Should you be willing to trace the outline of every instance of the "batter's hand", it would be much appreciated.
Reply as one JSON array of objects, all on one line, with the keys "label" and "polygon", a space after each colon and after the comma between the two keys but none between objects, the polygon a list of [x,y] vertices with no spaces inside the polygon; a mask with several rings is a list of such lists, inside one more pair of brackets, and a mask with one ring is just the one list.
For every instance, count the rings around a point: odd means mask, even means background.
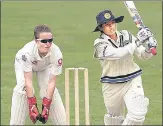
[{"label": "batter's hand", "polygon": [[39,120],[41,122],[44,124],[47,122],[49,115],[49,113],[51,102],[53,100],[47,99],[45,96],[42,101],[42,109],[41,116]]},{"label": "batter's hand", "polygon": [[30,118],[35,125],[36,121],[40,118],[40,116],[37,106],[36,97],[28,97],[29,110],[29,114]]},{"label": "batter's hand", "polygon": [[151,30],[147,27],[140,29],[138,33],[137,32],[137,37],[139,41],[143,43],[144,42],[150,37],[154,35],[152,34]]},{"label": "batter's hand", "polygon": [[151,48],[156,48],[158,44],[157,45],[157,40],[153,37],[149,37],[149,39],[144,42],[143,45],[146,49],[147,50],[145,51],[150,53],[151,52]]}]

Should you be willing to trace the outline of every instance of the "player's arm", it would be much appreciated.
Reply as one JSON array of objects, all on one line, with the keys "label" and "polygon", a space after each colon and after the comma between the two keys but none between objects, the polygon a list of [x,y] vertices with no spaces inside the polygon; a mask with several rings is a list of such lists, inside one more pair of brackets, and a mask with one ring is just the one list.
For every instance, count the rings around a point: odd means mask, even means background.
[{"label": "player's arm", "polygon": [[[153,56],[152,53],[148,52],[144,46],[143,45],[139,45],[141,46],[137,47],[134,53],[138,58],[142,60],[146,60],[152,57]],[[135,40],[136,41],[137,41],[137,37],[136,39],[133,35],[133,37]]]},{"label": "player's arm", "polygon": [[100,42],[94,45],[94,56],[95,58],[104,59],[115,60],[120,59],[128,55],[132,55],[134,52],[136,47],[137,47],[135,43],[133,42],[134,43],[129,43],[129,44],[123,47],[116,48],[111,45],[110,43],[106,42]]},{"label": "player's arm", "polygon": [[133,36],[132,36],[134,40],[135,41],[139,41],[140,45],[141,44],[140,46],[136,48],[135,53],[135,54],[139,59],[146,60],[152,57],[153,55],[151,52],[150,48],[152,47],[156,47],[157,46],[157,42],[155,38],[154,39],[153,35],[148,28],[147,28],[140,30],[137,34],[137,38]]},{"label": "player's arm", "polygon": [[37,105],[36,97],[34,96],[32,80],[32,71],[31,56],[28,54],[23,54],[22,57],[22,66],[24,73],[25,85],[26,89],[26,93],[29,107],[29,116],[33,123],[37,123],[35,122],[39,119],[40,115],[38,110]]},{"label": "player's arm", "polygon": [[46,98],[51,99],[52,99],[53,95],[56,85],[56,75],[51,74],[50,77],[49,82],[48,80],[48,85],[47,89]]},{"label": "player's arm", "polygon": [[34,95],[33,91],[32,78],[32,72],[24,72],[25,84],[27,97],[33,97]]},{"label": "player's arm", "polygon": [[22,55],[22,62],[23,60],[22,65],[24,66],[22,66],[24,73],[25,84],[27,97],[34,97],[33,87],[32,80],[32,73],[33,75],[32,70],[31,56],[27,53],[26,53]]}]

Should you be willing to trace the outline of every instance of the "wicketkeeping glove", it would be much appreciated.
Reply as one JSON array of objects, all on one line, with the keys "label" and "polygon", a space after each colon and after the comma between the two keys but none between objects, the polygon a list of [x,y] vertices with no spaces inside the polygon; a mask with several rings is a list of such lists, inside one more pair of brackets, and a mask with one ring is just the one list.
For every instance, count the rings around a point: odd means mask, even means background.
[{"label": "wicketkeeping glove", "polygon": [[33,123],[37,123],[36,122],[40,117],[39,110],[38,112],[37,104],[36,97],[28,97],[27,100],[28,98],[29,109],[29,113],[30,119],[31,119]]},{"label": "wicketkeeping glove", "polygon": [[53,100],[47,99],[45,96],[42,101],[42,109],[41,116],[39,120],[41,122],[44,124],[47,122],[49,115],[50,106],[52,101]]},{"label": "wicketkeeping glove", "polygon": [[138,33],[137,32],[137,37],[139,41],[143,43],[144,42],[150,37],[154,35],[152,34],[151,30],[147,27],[140,29]]}]

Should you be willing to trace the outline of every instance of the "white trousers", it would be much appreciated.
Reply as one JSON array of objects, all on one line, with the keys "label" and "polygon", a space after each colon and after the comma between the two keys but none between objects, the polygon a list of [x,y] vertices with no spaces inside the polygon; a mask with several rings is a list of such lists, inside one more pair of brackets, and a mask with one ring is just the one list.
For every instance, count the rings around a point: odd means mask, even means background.
[{"label": "white trousers", "polygon": [[[25,125],[26,116],[28,115],[28,106],[26,92],[24,86],[25,86],[24,75],[21,65],[21,61],[19,61],[15,60],[15,67],[16,79],[17,83],[13,91],[12,101],[11,110],[11,114],[10,125]],[[52,121],[53,124],[56,125],[65,125],[66,123],[66,118],[65,109],[59,93],[56,87],[54,93],[52,100],[51,108],[50,109],[49,116]],[[36,73],[38,84],[40,90],[40,94],[41,100],[46,94],[47,85],[48,83],[49,71],[47,68],[46,70],[38,72],[36,72]],[[43,106],[41,105],[37,104],[39,105],[37,106]],[[41,110],[38,111],[41,112]]]},{"label": "white trousers", "polygon": [[[112,116],[124,116],[125,105],[129,111],[130,107],[131,109],[140,110],[145,110],[147,106],[143,107],[145,108],[139,109],[138,107],[142,105],[134,105],[136,104],[140,104],[136,101],[140,101],[137,97],[141,96],[141,100],[143,99],[143,102],[145,102],[145,100],[143,98],[144,96],[144,89],[143,91],[141,76],[139,76],[126,83],[122,84],[110,84],[106,83],[102,84],[102,89],[104,100],[105,105],[107,110],[107,114],[111,115]],[[139,103],[141,104],[145,104],[143,103]]]}]

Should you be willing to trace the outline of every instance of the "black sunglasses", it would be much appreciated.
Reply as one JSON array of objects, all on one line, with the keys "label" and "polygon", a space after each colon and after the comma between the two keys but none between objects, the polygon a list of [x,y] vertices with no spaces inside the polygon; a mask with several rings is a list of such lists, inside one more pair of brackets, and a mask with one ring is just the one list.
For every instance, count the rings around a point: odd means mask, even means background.
[{"label": "black sunglasses", "polygon": [[36,39],[43,43],[45,43],[49,42],[49,43],[53,42],[53,38],[49,39]]}]

